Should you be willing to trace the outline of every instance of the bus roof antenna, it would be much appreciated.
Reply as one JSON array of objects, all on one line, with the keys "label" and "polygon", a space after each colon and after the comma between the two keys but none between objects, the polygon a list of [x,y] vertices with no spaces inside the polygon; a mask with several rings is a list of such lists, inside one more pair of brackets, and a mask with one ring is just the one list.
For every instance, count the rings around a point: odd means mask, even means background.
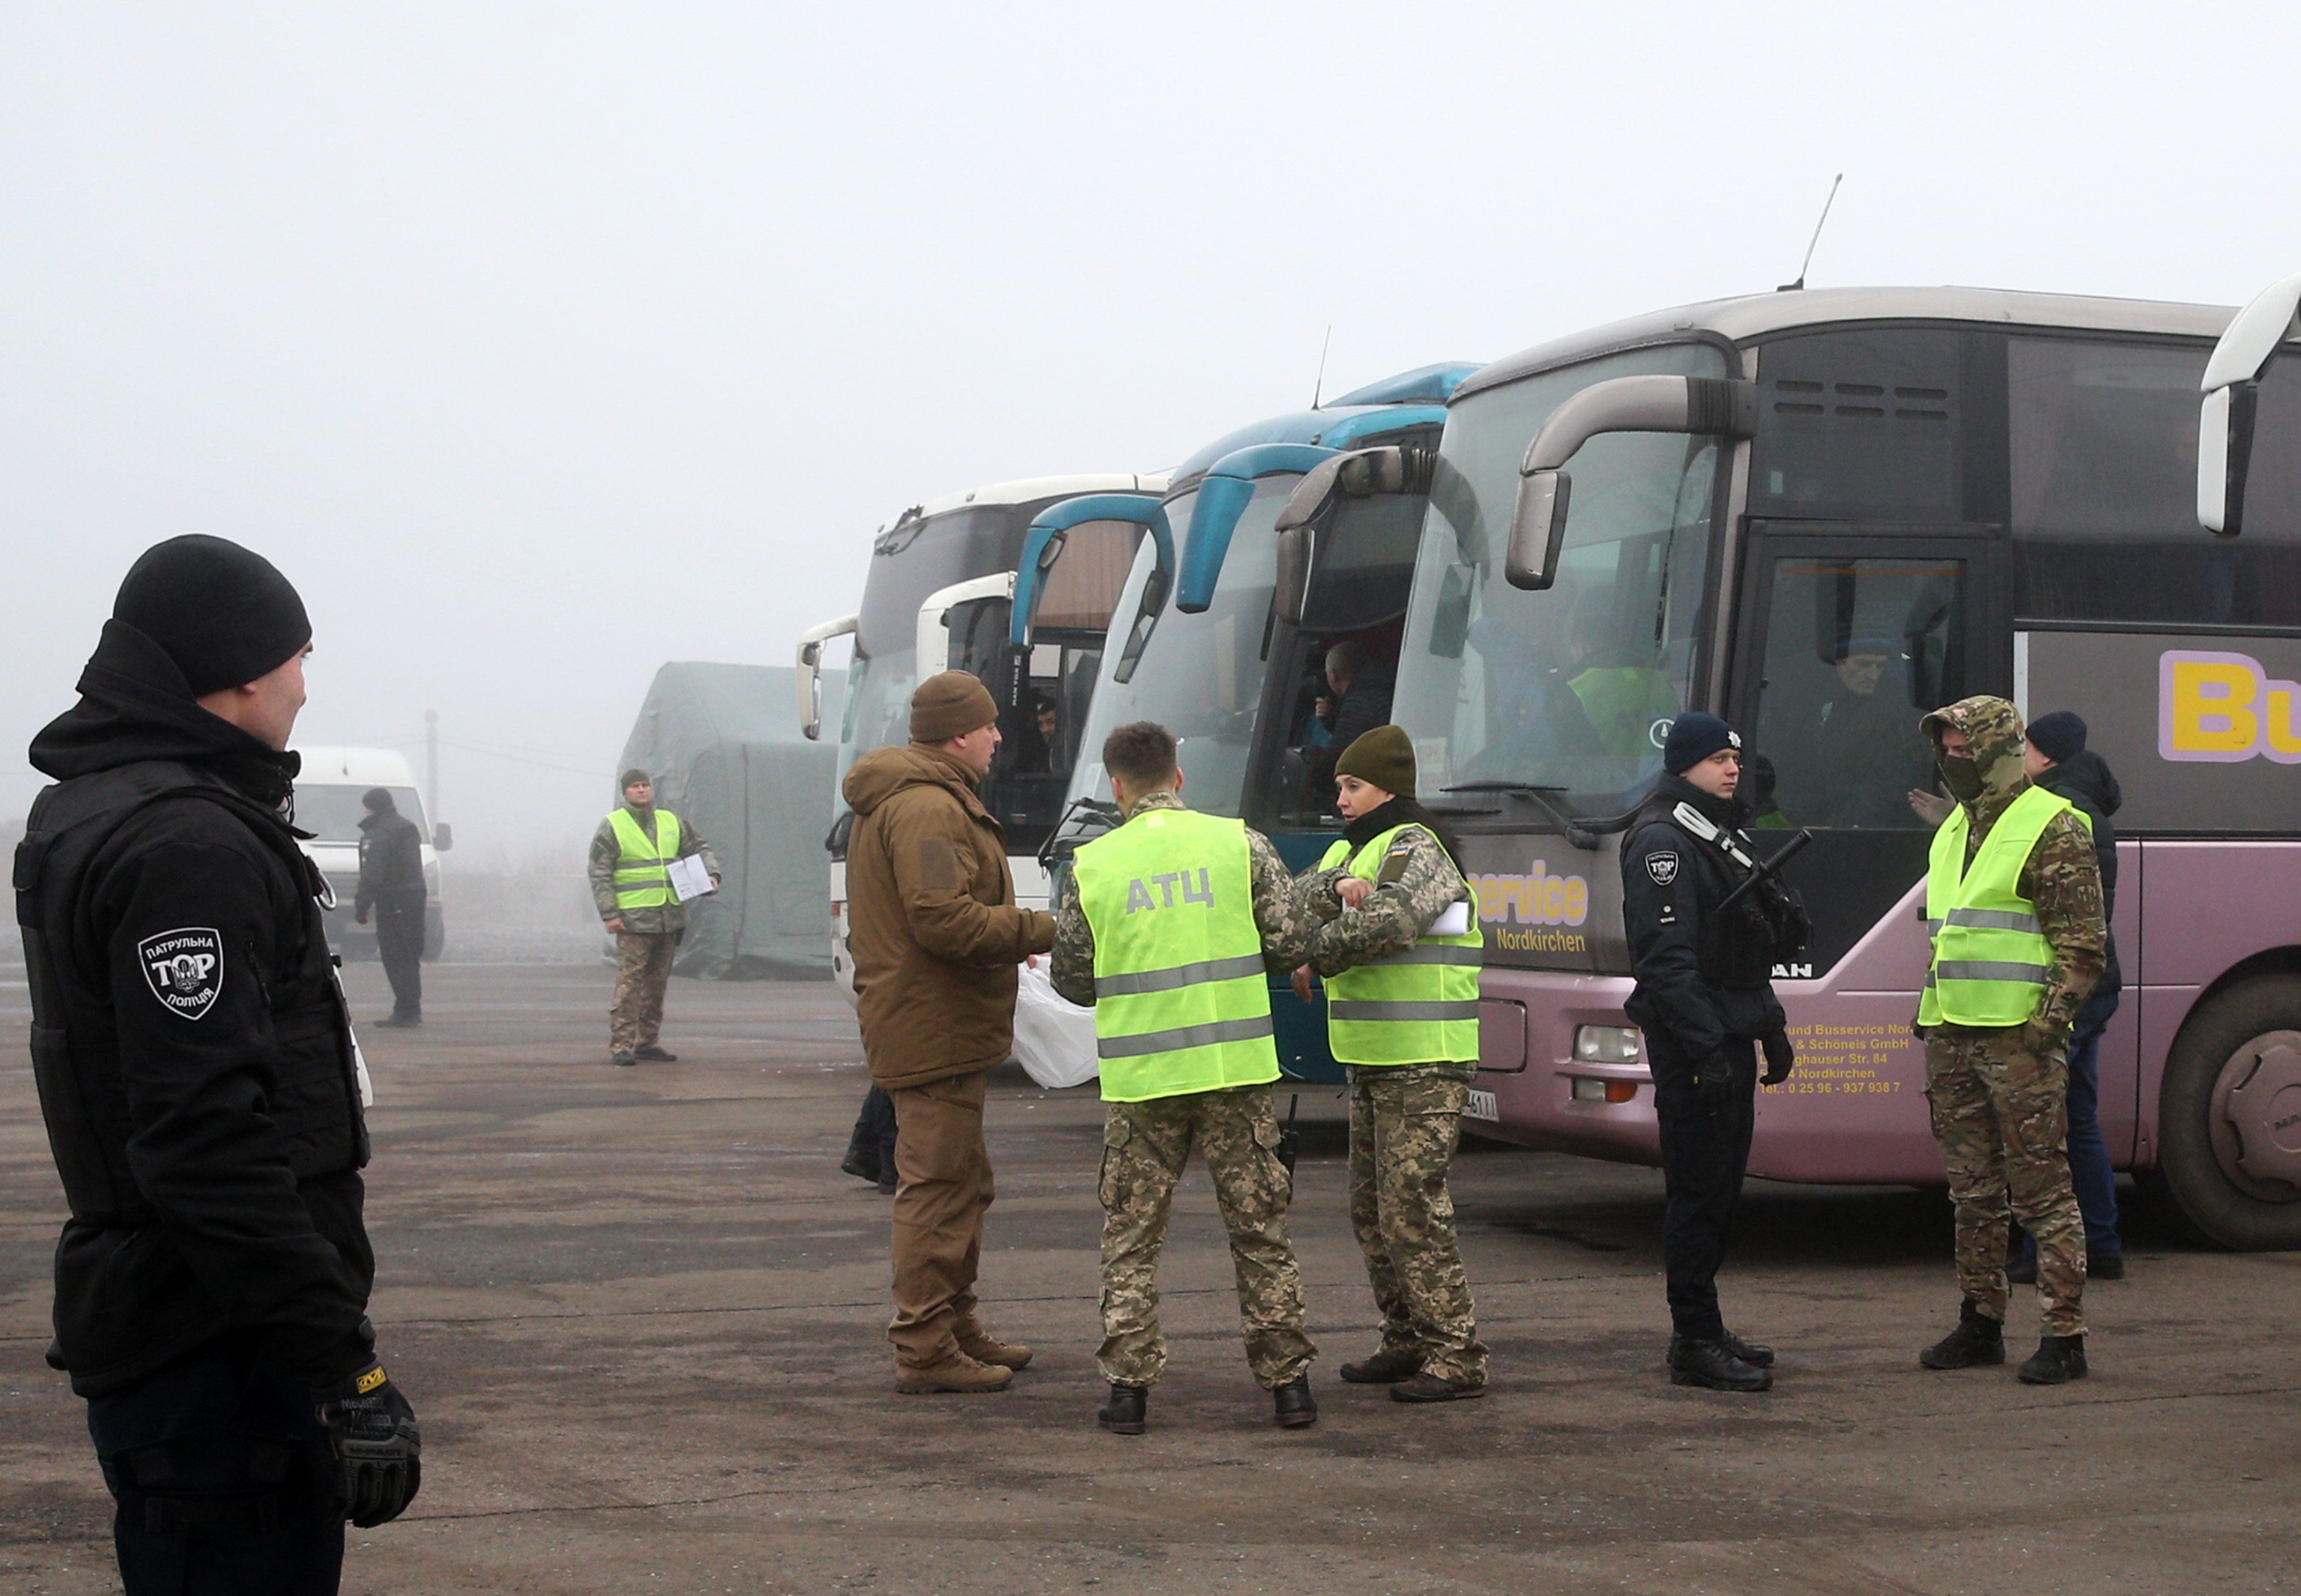
[{"label": "bus roof antenna", "polygon": [[1321,354],[1315,382],[1313,402],[1310,408],[1315,411],[1320,408],[1323,388],[1323,374],[1331,342],[1332,326],[1328,323],[1322,343]]},{"label": "bus roof antenna", "polygon": [[1844,175],[1841,171],[1834,179],[1796,279],[1778,288],[1778,292],[1801,291],[1804,288],[1808,268]]}]

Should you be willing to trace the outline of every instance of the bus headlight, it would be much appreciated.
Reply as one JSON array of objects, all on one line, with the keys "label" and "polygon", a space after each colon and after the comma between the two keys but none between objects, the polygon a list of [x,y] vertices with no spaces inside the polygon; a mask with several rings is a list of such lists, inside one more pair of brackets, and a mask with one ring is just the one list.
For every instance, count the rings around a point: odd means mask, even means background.
[{"label": "bus headlight", "polygon": [[1634,1027],[1584,1025],[1577,1028],[1573,1046],[1573,1055],[1576,1059],[1586,1062],[1627,1064],[1637,1062],[1641,1056],[1641,1039],[1639,1031]]}]

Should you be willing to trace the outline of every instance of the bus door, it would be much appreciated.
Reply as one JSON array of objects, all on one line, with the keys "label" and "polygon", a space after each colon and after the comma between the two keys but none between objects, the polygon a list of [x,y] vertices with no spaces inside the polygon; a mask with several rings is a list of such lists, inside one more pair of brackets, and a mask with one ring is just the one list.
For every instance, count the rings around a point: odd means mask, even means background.
[{"label": "bus door", "polygon": [[[1239,812],[1268,836],[1290,870],[1298,873],[1316,864],[1343,831],[1331,769],[1342,750],[1332,735],[1340,706],[1326,675],[1327,656],[1340,645],[1360,664],[1354,688],[1364,700],[1359,718],[1378,707],[1381,722],[1389,720],[1389,702],[1427,498],[1418,493],[1338,499],[1315,524],[1299,597],[1276,598],[1259,639],[1264,687]],[[1345,1074],[1328,1052],[1322,986],[1309,1007],[1300,1003],[1284,980],[1273,980],[1272,1004],[1283,1067],[1290,1077],[1318,1082],[1341,1082]]]},{"label": "bus door", "polygon": [[[1799,1039],[1802,1051],[1828,1068],[1800,1090],[1898,1093],[1904,1099],[1922,1088],[1922,1057],[1908,1032],[1928,955],[1920,890],[1943,791],[1920,720],[1929,710],[1979,692],[2010,694],[2012,685],[2006,540],[1996,528],[1975,526],[1886,528],[1761,522],[1753,523],[1742,569],[1729,712],[1748,737],[1741,795],[1753,806],[1757,837],[1812,826],[1817,840],[1789,871],[1813,918],[1812,945],[1777,976],[1824,982],[1817,1005],[1791,1017],[1821,1028]],[[2104,1040],[2102,1105],[2104,1129],[2129,1152],[2135,1083],[2133,1031]],[[1894,1112],[1922,1132],[1922,1107],[1908,1101]]]}]

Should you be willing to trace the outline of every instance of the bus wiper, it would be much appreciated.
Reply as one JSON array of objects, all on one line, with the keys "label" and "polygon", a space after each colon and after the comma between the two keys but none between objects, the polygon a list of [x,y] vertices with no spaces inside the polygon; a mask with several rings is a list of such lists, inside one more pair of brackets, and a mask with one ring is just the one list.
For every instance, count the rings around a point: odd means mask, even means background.
[{"label": "bus wiper", "polygon": [[[1117,803],[1083,796],[1071,801],[1038,849],[1038,859],[1042,868],[1052,872],[1057,856],[1068,858],[1083,842],[1117,828],[1121,819]],[[1079,821],[1075,830],[1066,835],[1064,830],[1071,825],[1075,818]]]},{"label": "bus wiper", "polygon": [[1513,781],[1483,781],[1456,784],[1443,789],[1448,793],[1497,792],[1526,797],[1558,825],[1569,844],[1583,851],[1597,851],[1599,845],[1596,836],[1552,799],[1549,795],[1566,790],[1562,787],[1540,785]]}]

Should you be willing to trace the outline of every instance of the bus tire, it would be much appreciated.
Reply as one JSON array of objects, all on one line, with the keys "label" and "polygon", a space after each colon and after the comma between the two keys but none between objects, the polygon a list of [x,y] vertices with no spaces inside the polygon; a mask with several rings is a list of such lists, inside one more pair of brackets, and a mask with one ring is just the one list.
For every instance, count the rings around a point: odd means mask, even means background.
[{"label": "bus tire", "polygon": [[2185,1025],[2168,1056],[2160,1097],[2160,1165],[2171,1195],[2184,1216],[2212,1241],[2237,1250],[2277,1250],[2301,1248],[2301,979],[2271,975],[2244,982],[2213,999]]}]

